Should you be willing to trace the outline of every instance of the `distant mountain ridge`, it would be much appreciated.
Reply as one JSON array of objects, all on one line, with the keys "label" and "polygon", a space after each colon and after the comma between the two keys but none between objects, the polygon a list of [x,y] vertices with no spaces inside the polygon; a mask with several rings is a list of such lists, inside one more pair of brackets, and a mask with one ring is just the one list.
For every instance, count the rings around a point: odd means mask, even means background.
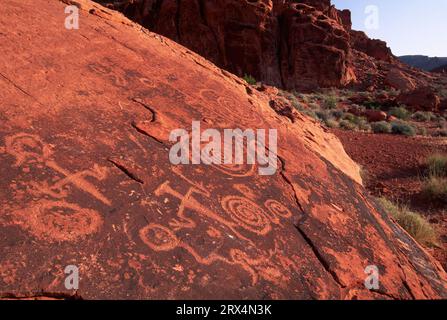
[{"label": "distant mountain ridge", "polygon": [[443,73],[447,72],[447,64],[445,64],[432,70],[434,72]]},{"label": "distant mountain ridge", "polygon": [[405,55],[407,56],[402,56],[398,57],[401,61],[411,66],[419,68],[427,71],[431,71],[447,64],[447,57],[432,57],[421,55]]}]

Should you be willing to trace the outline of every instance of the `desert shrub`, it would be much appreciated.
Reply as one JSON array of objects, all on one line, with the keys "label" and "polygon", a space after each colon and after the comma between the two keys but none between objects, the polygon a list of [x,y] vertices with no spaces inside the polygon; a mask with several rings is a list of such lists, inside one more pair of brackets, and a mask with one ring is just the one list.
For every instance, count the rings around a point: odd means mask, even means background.
[{"label": "desert shrub", "polygon": [[354,122],[354,120],[356,116],[354,114],[346,112],[347,113],[343,113],[342,118],[344,120],[351,121],[349,122]]},{"label": "desert shrub", "polygon": [[434,134],[434,136],[441,137],[447,137],[447,129],[439,129],[441,130],[437,130]]},{"label": "desert shrub", "polygon": [[436,200],[440,201],[447,202],[447,180],[445,177],[433,176],[429,176],[424,182],[422,189],[422,192],[424,196],[432,200]]},{"label": "desert shrub", "polygon": [[329,119],[325,121],[324,120],[325,125],[329,128],[338,128],[339,126],[339,122],[334,119]]},{"label": "desert shrub", "polygon": [[383,109],[382,105],[378,102],[374,101],[367,101],[362,104],[368,109],[378,110],[382,110]]},{"label": "desert shrub", "polygon": [[312,102],[314,103],[309,103],[309,107],[312,109],[317,110],[315,109],[320,109],[320,105],[318,103]]},{"label": "desert shrub", "polygon": [[323,122],[324,122],[332,118],[332,117],[329,111],[327,110],[316,110],[315,113],[319,119]]},{"label": "desert shrub", "polygon": [[303,102],[308,103],[309,101],[310,100],[308,95],[306,94],[299,94],[298,96]]},{"label": "desert shrub", "polygon": [[394,107],[389,110],[389,115],[390,115],[402,120],[406,120],[409,118],[410,114],[410,113],[405,107],[401,106],[399,107]]},{"label": "desert shrub", "polygon": [[369,132],[373,129],[366,119],[362,118],[359,118],[359,121],[357,125],[359,130]]},{"label": "desert shrub", "polygon": [[408,207],[399,205],[392,202],[384,198],[379,198],[378,201],[385,211],[395,219],[397,223],[411,235],[415,240],[424,245],[431,246],[436,246],[438,243],[438,235],[436,230],[433,225],[417,212],[414,212],[408,209]]},{"label": "desert shrub", "polygon": [[417,127],[416,130],[417,135],[423,136],[427,136],[428,134],[428,132],[426,128],[424,127]]},{"label": "desert shrub", "polygon": [[337,107],[337,103],[338,101],[336,96],[334,95],[326,95],[323,100],[323,107],[327,109],[334,109]]},{"label": "desert shrub", "polygon": [[436,118],[436,117],[432,112],[428,112],[418,111],[412,115],[412,119],[419,122],[425,122],[429,121],[437,119]]},{"label": "desert shrub", "polygon": [[434,154],[430,156],[429,156],[426,161],[427,171],[428,169],[428,175],[433,177],[443,177],[447,175],[447,155],[439,154]]},{"label": "desert shrub", "polygon": [[341,128],[345,130],[354,130],[358,127],[353,122],[346,120],[341,120],[339,123],[340,128]]},{"label": "desert shrub", "polygon": [[393,122],[391,125],[391,132],[395,134],[398,134],[408,136],[414,136],[416,133],[416,131],[414,127],[407,123],[403,122]]},{"label": "desert shrub", "polygon": [[319,120],[319,119],[314,110],[309,109],[305,109],[307,110],[302,111],[302,113],[314,119]]},{"label": "desert shrub", "polygon": [[391,130],[391,126],[389,123],[385,121],[380,121],[382,122],[375,122],[371,124],[372,131],[375,133],[391,133],[392,129]]},{"label": "desert shrub", "polygon": [[343,118],[342,117],[344,113],[342,110],[331,110],[331,112],[330,112],[332,116],[333,117],[337,119]]},{"label": "desert shrub", "polygon": [[252,76],[247,74],[245,74],[243,78],[248,84],[252,85],[256,85],[257,83],[256,79]]},{"label": "desert shrub", "polygon": [[297,98],[294,94],[290,94],[286,96],[286,97],[292,106],[299,111],[302,111],[304,109],[302,105],[299,102]]}]

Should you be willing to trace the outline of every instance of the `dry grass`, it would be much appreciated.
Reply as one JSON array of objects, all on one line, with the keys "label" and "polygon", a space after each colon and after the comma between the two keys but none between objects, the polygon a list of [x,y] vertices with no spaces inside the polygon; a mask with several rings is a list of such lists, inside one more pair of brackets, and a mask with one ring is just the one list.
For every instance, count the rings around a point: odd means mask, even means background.
[{"label": "dry grass", "polygon": [[384,198],[379,198],[378,200],[381,205],[387,213],[393,217],[401,227],[407,231],[413,238],[421,244],[427,246],[438,246],[438,234],[434,226],[422,216],[419,213],[409,210],[408,207],[396,204]]}]

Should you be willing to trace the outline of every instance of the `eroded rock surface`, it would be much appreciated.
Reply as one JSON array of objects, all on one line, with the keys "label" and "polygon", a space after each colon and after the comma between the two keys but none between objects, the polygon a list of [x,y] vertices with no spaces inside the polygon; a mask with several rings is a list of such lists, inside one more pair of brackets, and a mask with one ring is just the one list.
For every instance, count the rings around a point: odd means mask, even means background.
[{"label": "eroded rock surface", "polygon": [[[65,3],[57,0],[2,0],[0,4],[0,57],[0,90],[2,97],[0,108],[0,248],[0,297],[66,297],[75,293],[64,288],[66,265],[78,265],[81,279],[77,294],[83,298],[126,298],[149,299],[174,298],[243,298],[334,299],[373,298],[378,299],[447,298],[446,275],[430,255],[380,210],[362,186],[358,168],[346,154],[339,141],[310,119],[298,114],[291,119],[272,110],[267,95],[247,88],[244,82],[174,42],[145,30],[118,14],[85,0],[69,1],[81,7],[80,30],[64,29]],[[278,128],[279,169],[274,176],[258,176],[256,166],[172,166],[168,160],[169,134],[173,128],[190,128],[192,120],[201,121],[202,128]],[[376,265],[380,273],[380,290],[370,291],[364,287],[365,267]]]}]

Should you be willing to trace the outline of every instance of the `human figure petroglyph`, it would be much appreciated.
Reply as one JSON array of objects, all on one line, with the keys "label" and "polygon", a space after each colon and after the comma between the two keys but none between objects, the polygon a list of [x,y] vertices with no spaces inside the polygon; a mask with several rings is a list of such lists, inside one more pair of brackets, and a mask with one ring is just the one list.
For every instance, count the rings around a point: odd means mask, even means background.
[{"label": "human figure petroglyph", "polygon": [[72,184],[107,205],[111,205],[110,200],[105,197],[94,185],[84,178],[91,177],[101,180],[107,178],[107,168],[94,164],[93,168],[74,173],[59,166],[58,163],[51,159],[52,153],[50,146],[42,142],[38,136],[24,133],[20,133],[16,135],[5,138],[5,148],[6,152],[15,157],[16,161],[15,166],[19,167],[27,163],[40,163],[64,176],[62,179],[50,185],[48,182],[32,182],[32,192],[49,195],[59,199],[67,196],[67,192],[63,188],[68,184]]},{"label": "human figure petroglyph", "polygon": [[178,220],[174,219],[173,223],[175,224],[177,228],[194,228],[195,223],[192,219],[187,217],[184,215],[185,209],[189,209],[199,214],[212,219],[231,230],[237,238],[248,241],[249,243],[253,243],[251,240],[244,236],[237,230],[238,224],[226,219],[207,208],[194,198],[193,194],[196,193],[200,194],[202,192],[194,187],[189,188],[185,195],[173,189],[170,185],[170,181],[164,181],[155,191],[155,195],[160,196],[167,194],[173,196],[182,202],[179,207],[180,213],[177,211]]}]

